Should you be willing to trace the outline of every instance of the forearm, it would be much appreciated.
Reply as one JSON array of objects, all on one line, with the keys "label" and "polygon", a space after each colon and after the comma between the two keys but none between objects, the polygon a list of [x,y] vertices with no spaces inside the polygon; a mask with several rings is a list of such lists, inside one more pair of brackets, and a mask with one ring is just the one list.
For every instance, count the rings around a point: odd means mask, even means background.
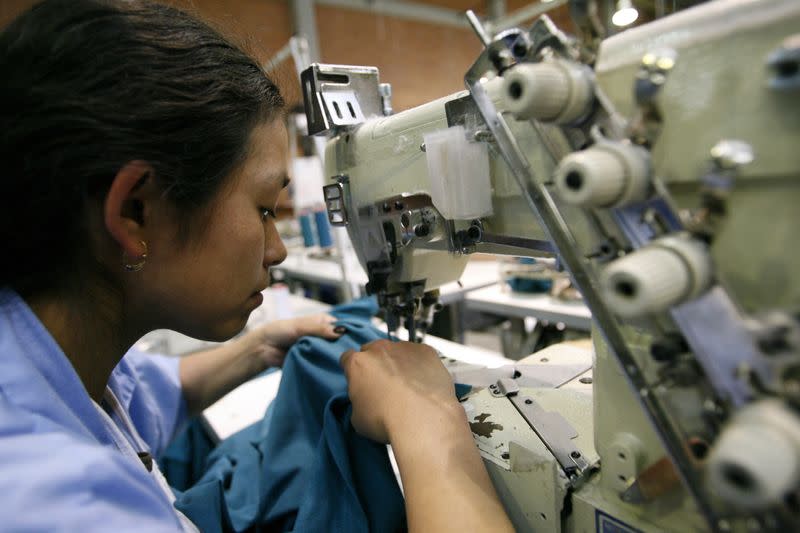
[{"label": "forearm", "polygon": [[235,340],[209,350],[188,355],[181,359],[180,368],[180,378],[184,396],[190,414],[197,414],[239,385],[266,369],[266,364],[260,354],[261,347],[248,334]]},{"label": "forearm", "polygon": [[475,444],[462,407],[455,401],[446,407],[436,406],[426,409],[422,405],[414,419],[391,431],[392,445],[403,481],[410,532],[433,531],[475,531],[512,532],[513,528],[496,494]]}]

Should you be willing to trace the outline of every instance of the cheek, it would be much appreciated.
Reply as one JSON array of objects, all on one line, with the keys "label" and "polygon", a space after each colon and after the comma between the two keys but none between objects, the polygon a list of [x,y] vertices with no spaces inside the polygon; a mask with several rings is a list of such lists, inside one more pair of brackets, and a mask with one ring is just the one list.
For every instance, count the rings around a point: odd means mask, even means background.
[{"label": "cheek", "polygon": [[236,232],[229,237],[231,243],[236,243],[237,250],[232,251],[232,256],[236,256],[244,263],[238,268],[247,267],[258,267],[264,254],[265,240],[265,236],[263,223],[256,217],[252,217],[255,221],[251,220],[243,221],[239,224]]},{"label": "cheek", "polygon": [[240,276],[243,271],[257,270],[260,266],[264,250],[265,235],[263,225],[257,216],[250,217],[241,215],[229,217],[224,223],[217,226],[213,231],[214,235],[209,243],[212,255],[216,256],[217,265],[225,265],[226,273],[219,273],[224,277],[229,279]]}]

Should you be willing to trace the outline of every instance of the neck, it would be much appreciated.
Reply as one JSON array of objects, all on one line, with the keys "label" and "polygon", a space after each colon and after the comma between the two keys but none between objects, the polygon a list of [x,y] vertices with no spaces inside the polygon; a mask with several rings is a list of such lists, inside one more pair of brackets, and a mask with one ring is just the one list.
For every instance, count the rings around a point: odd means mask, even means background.
[{"label": "neck", "polygon": [[25,297],[28,304],[58,344],[74,368],[90,397],[98,403],[101,399],[113,370],[133,343],[139,336],[125,331],[123,317],[122,296],[109,291],[89,291],[83,291],[80,296],[62,294]]}]

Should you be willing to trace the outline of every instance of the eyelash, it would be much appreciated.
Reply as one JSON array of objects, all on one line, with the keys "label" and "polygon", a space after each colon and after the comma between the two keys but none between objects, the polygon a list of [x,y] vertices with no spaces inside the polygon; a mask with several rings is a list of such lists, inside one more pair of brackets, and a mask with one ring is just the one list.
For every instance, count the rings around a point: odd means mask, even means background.
[{"label": "eyelash", "polygon": [[262,220],[266,221],[268,217],[272,217],[273,219],[277,218],[275,212],[271,209],[263,207],[261,209],[260,207],[261,216]]}]

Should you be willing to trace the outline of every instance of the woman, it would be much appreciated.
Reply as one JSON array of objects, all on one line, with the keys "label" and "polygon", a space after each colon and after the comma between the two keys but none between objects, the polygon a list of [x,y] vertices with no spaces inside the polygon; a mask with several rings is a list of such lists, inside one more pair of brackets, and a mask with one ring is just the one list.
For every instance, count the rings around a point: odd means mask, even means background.
[{"label": "woman", "polygon": [[[3,163],[0,229],[4,252],[0,267],[0,483],[5,500],[0,509],[1,527],[12,530],[90,529],[153,531],[192,530],[194,526],[172,508],[170,492],[150,458],[162,449],[186,413],[197,413],[246,379],[281,361],[284,351],[300,334],[336,335],[329,321],[281,323],[256,331],[218,349],[176,361],[128,352],[135,341],[153,329],[168,328],[199,338],[222,341],[241,331],[268,283],[268,270],[287,255],[274,226],[274,206],[287,181],[287,134],[283,126],[281,94],[253,60],[202,23],[177,10],[142,0],[46,0],[18,18],[0,34],[0,159]],[[400,343],[378,342],[343,357],[358,432],[393,445],[405,487],[411,530],[511,529],[472,441],[463,410],[453,398],[450,378],[430,348]]]}]

